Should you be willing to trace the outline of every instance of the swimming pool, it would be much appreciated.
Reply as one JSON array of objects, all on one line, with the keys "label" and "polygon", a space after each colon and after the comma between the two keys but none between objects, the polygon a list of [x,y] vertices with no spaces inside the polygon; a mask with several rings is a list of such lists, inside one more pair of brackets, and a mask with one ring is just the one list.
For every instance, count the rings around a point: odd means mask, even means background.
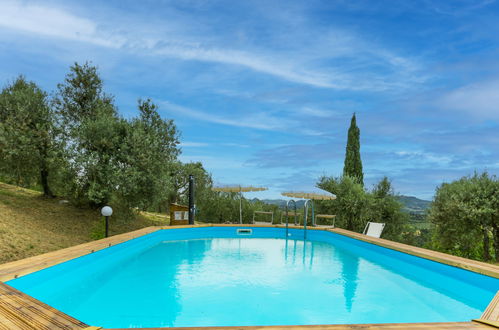
[{"label": "swimming pool", "polygon": [[[497,279],[378,246],[327,231],[311,230],[303,242],[303,230],[291,229],[286,239],[285,229],[269,227],[205,227],[197,228],[162,230],[29,274],[6,283],[88,324],[110,328],[125,327],[266,325],[425,322],[466,321],[479,317],[499,288]],[[240,228],[250,229],[251,233],[237,233]]]}]

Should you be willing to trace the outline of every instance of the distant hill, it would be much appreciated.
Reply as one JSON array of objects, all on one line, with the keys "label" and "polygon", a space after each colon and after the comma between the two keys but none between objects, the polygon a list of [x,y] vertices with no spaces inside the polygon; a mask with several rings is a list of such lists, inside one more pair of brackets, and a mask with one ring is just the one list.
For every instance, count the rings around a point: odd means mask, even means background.
[{"label": "distant hill", "polygon": [[[400,195],[395,197],[404,205],[404,211],[415,214],[424,214],[431,204],[431,201],[423,200],[413,196],[408,196]],[[286,205],[286,200],[278,199],[262,199],[261,202],[268,204],[275,205],[279,206],[279,208],[284,209]],[[302,208],[304,204],[304,200],[297,200],[297,208]],[[255,198],[251,201],[255,202],[260,199]]]},{"label": "distant hill", "polygon": [[[255,198],[252,200],[253,202],[260,201],[267,204],[276,205],[281,209],[285,209],[286,204],[287,202],[286,200],[278,199],[266,199],[260,200],[256,198]],[[303,208],[304,202],[306,201],[302,200],[297,200],[296,203],[297,208]]]},{"label": "distant hill", "polygon": [[413,196],[409,196],[399,195],[401,196],[397,196],[397,198],[404,206],[404,211],[411,213],[420,214],[424,214],[431,204],[431,201],[424,200],[417,198]]}]

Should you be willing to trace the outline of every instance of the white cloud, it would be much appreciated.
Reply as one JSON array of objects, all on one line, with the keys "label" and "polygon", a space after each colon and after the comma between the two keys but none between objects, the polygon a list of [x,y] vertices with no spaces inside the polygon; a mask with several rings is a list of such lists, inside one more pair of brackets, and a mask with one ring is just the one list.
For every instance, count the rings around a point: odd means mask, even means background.
[{"label": "white cloud", "polygon": [[249,148],[250,146],[245,144],[233,143],[221,143],[222,146],[234,147],[243,148]]},{"label": "white cloud", "polygon": [[191,142],[187,141],[185,142],[181,142],[180,145],[182,147],[188,147],[186,148],[193,147],[203,147],[216,146],[216,145],[229,147],[244,148],[249,148],[250,146],[245,144],[233,143],[232,142],[226,143],[215,143],[195,142]]},{"label": "white cloud", "polygon": [[185,141],[187,142],[182,142],[180,143],[180,147],[205,147],[210,145],[211,144],[200,142],[189,142]]},{"label": "white cloud", "polygon": [[246,114],[238,118],[233,118],[223,117],[205,112],[178,105],[166,101],[159,103],[161,104],[161,108],[169,110],[184,116],[190,117],[199,120],[219,124],[237,127],[249,128],[274,131],[287,130],[290,126],[288,125],[295,125],[295,123],[289,120],[275,117],[263,112],[255,112]]},{"label": "white cloud", "polygon": [[[253,47],[245,49],[237,49],[225,46],[228,42],[221,37],[208,34],[189,33],[189,27],[193,23],[187,20],[165,21],[162,26],[150,26],[153,24],[137,17],[130,19],[137,24],[130,25],[130,20],[115,19],[110,26],[109,22],[100,22],[73,14],[65,10],[45,4],[33,4],[14,0],[2,2],[0,6],[0,25],[6,28],[43,36],[87,43],[114,49],[122,49],[132,53],[225,64],[239,66],[258,72],[270,75],[292,82],[317,87],[344,90],[384,90],[404,86],[410,86],[417,66],[413,61],[392,53],[347,32],[340,30],[332,37],[328,36],[303,49],[289,49],[292,54],[269,48],[261,49]],[[328,65],[324,66],[321,61],[345,56],[357,59],[365,64],[381,60],[385,66],[391,67],[397,74],[388,76],[368,72],[364,69],[357,73],[347,71],[341,66]]]},{"label": "white cloud", "polygon": [[[305,127],[302,122],[292,120],[282,116],[274,116],[266,112],[248,112],[238,117],[232,117],[217,115],[183,106],[171,103],[167,101],[159,102],[162,109],[166,109],[167,111],[176,113],[179,115],[188,117],[202,121],[229,126],[270,131],[284,131],[288,132],[293,130],[301,134],[309,136],[322,136],[324,133],[318,130]],[[247,146],[239,144],[232,144],[234,145],[225,144],[228,146],[247,147]]]},{"label": "white cloud", "polygon": [[189,46],[184,44],[180,44],[175,46],[168,45],[168,46],[153,50],[153,54],[175,57],[187,60],[192,60],[214,62],[226,64],[239,65],[253,70],[259,72],[282,78],[289,81],[318,87],[338,89],[344,89],[346,86],[335,80],[344,81],[346,77],[337,73],[333,75],[304,69],[298,69],[296,63],[282,58],[277,58],[267,57],[253,53],[226,48],[220,49],[213,47]]},{"label": "white cloud", "polygon": [[453,158],[449,156],[443,155],[439,155],[432,153],[420,151],[396,151],[395,154],[404,158],[419,162],[429,163],[433,163],[441,165],[447,165],[452,162]]},{"label": "white cloud", "polygon": [[[331,82],[330,77],[324,74],[305,70],[296,70],[291,64],[279,63],[272,59],[265,59],[258,55],[242,51],[226,48],[222,49],[204,46],[200,43],[172,39],[157,39],[153,37],[140,38],[131,34],[127,36],[114,33],[106,33],[102,28],[98,32],[98,23],[89,19],[80,17],[58,8],[24,3],[20,1],[8,1],[0,4],[0,25],[10,29],[46,36],[84,42],[106,47],[115,48],[125,46],[129,49],[138,51],[148,49],[150,54],[172,57],[188,60],[205,61],[244,66],[253,70],[283,78],[290,81],[319,87],[332,88],[342,87]],[[100,36],[104,34],[108,34],[106,38]]]},{"label": "white cloud", "polygon": [[302,134],[310,136],[322,136],[325,134],[321,131],[312,129],[304,128],[298,128],[300,129],[296,130]]},{"label": "white cloud", "polygon": [[473,84],[462,87],[450,92],[442,97],[437,103],[447,109],[470,114],[474,117],[477,117],[483,119],[499,119],[499,80],[492,80]]},{"label": "white cloud", "polygon": [[61,38],[76,41],[91,43],[100,46],[117,48],[123,44],[123,40],[120,41],[116,38],[104,38],[98,31],[98,27],[96,23],[89,19],[79,17],[61,9],[16,1],[5,1],[0,4],[0,26],[7,28],[50,37]]},{"label": "white cloud", "polygon": [[311,107],[305,107],[299,110],[300,113],[309,116],[319,117],[323,118],[330,117],[338,113],[336,111],[320,109]]}]

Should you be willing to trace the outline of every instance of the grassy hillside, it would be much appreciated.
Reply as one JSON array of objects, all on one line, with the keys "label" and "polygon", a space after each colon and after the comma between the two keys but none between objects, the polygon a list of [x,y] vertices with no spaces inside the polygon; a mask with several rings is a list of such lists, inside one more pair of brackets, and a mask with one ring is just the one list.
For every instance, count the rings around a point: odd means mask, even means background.
[{"label": "grassy hillside", "polygon": [[[58,199],[51,199],[45,198],[38,192],[0,183],[0,263],[16,260],[90,241],[101,226],[103,220],[98,210],[76,208]],[[166,216],[152,213],[140,213],[134,221],[119,221],[112,217],[110,219],[110,235],[122,233],[153,225],[164,225],[169,221]]]}]

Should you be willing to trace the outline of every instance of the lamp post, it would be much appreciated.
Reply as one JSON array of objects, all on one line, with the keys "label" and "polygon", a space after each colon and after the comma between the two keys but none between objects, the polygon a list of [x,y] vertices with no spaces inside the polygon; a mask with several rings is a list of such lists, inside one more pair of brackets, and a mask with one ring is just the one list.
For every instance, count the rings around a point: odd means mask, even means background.
[{"label": "lamp post", "polygon": [[195,217],[195,202],[194,198],[195,194],[195,179],[193,175],[189,175],[189,187],[188,185],[189,193],[189,197],[188,201],[189,213],[188,217],[189,221],[189,225],[194,225],[195,221],[194,219]]},{"label": "lamp post", "polygon": [[108,221],[109,216],[111,216],[113,212],[112,208],[109,206],[105,206],[101,209],[101,213],[105,218],[105,237],[108,237],[108,230],[109,226]]}]

